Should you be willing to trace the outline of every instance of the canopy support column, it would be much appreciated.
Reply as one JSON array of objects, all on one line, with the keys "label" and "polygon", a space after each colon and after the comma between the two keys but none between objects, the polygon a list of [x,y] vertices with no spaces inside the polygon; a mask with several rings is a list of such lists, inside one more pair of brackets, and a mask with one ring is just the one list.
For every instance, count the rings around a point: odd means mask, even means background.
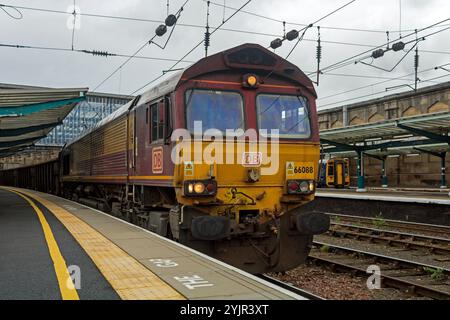
[{"label": "canopy support column", "polygon": [[366,192],[367,190],[365,187],[364,167],[364,155],[363,151],[358,151],[358,156],[357,173],[358,177],[357,184],[357,192]]}]

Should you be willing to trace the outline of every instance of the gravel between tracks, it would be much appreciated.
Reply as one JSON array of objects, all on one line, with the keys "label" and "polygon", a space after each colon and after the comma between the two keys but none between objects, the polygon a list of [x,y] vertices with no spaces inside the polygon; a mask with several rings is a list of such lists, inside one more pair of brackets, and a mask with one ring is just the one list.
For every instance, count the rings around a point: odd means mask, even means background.
[{"label": "gravel between tracks", "polygon": [[283,274],[269,274],[271,276],[305,290],[309,291],[326,299],[341,300],[401,300],[411,298],[397,289],[383,288],[376,290],[369,290],[366,285],[367,278],[356,276],[346,273],[340,273],[334,272],[322,266],[318,266],[308,261],[306,264],[298,267]]}]

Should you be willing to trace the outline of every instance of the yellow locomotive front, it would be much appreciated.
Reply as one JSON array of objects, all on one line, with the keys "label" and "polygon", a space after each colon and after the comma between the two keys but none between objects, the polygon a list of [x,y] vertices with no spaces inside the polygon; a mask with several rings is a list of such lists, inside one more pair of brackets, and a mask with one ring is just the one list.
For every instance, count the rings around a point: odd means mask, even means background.
[{"label": "yellow locomotive front", "polygon": [[[175,191],[179,205],[170,212],[170,224],[173,237],[183,243],[252,273],[287,270],[296,267],[305,260],[308,255],[313,235],[325,232],[330,225],[327,215],[315,212],[302,212],[301,206],[314,199],[320,153],[314,91],[311,86],[305,88],[304,83],[274,71],[267,78],[267,72],[247,65],[204,74],[199,73],[191,77],[185,75],[176,97],[178,104],[174,116],[180,126],[172,133]],[[268,54],[260,46],[253,54]]]}]

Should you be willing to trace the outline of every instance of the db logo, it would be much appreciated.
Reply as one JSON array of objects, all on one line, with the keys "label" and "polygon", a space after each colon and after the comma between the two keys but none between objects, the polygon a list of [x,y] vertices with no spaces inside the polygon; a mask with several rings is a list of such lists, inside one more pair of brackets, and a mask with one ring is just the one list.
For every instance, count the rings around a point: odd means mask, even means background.
[{"label": "db logo", "polygon": [[153,148],[152,151],[152,172],[158,174],[162,173],[163,171],[163,151],[162,147],[157,147],[159,148]]}]

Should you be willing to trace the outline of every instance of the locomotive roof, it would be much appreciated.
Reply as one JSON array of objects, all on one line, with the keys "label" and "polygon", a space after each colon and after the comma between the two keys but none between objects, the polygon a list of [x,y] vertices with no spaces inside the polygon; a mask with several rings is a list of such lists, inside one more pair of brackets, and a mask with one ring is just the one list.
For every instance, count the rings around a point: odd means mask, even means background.
[{"label": "locomotive roof", "polygon": [[247,43],[215,54],[201,59],[192,65],[182,70],[177,72],[143,93],[138,99],[138,101],[133,100],[124,105],[97,123],[78,138],[69,144],[75,142],[91,132],[121,116],[129,111],[132,105],[137,106],[157,99],[173,91],[182,83],[203,74],[212,72],[228,70],[234,68],[246,69],[250,71],[261,70],[279,76],[286,78],[309,91],[312,95],[316,97],[316,93],[312,81],[295,65],[257,44],[249,44]]}]

